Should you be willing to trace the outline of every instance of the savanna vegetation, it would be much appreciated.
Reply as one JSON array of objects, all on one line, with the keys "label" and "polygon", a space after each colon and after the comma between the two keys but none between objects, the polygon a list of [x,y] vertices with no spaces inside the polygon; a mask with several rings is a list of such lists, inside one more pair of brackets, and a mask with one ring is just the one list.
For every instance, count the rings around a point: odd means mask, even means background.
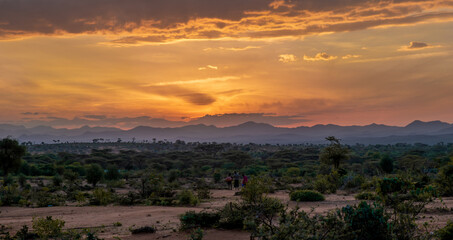
[{"label": "savanna vegetation", "polygon": [[[189,211],[180,217],[182,231],[192,231],[192,239],[203,239],[203,228],[240,229],[250,232],[252,239],[272,239],[385,239],[399,240],[412,239],[452,239],[452,224],[442,227],[432,227],[427,220],[425,225],[418,222],[425,211],[427,204],[444,197],[453,196],[453,144],[440,143],[435,145],[415,144],[375,145],[344,145],[336,137],[327,137],[325,145],[300,144],[286,145],[233,144],[229,143],[187,143],[183,141],[124,142],[120,141],[110,142],[37,144],[25,143],[21,144],[8,137],[0,142],[0,163],[2,179],[0,190],[0,206],[41,207],[73,205],[83,206],[96,205],[122,205],[195,206],[204,201],[209,201],[212,189],[227,189],[224,178],[236,170],[249,177],[249,182],[238,193],[240,200],[231,202],[219,209],[212,209],[200,212]],[[15,234],[2,229],[0,239],[98,239],[94,233],[87,231],[63,231],[64,221],[50,217],[33,219],[32,232],[25,228]],[[276,191],[286,191],[292,202],[323,201],[326,195],[340,191],[355,195],[361,202],[356,205],[341,207],[336,210],[321,214],[290,207],[284,202],[269,195]],[[145,226],[130,231],[137,234],[144,232],[153,233],[157,230],[152,226]]]}]

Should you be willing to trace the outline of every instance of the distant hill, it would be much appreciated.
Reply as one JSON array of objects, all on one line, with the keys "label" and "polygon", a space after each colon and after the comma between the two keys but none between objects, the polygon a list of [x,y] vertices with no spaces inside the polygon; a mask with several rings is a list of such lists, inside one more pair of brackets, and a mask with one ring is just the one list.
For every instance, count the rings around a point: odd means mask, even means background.
[{"label": "distant hill", "polygon": [[364,144],[418,143],[433,144],[440,142],[453,142],[453,124],[438,121],[424,122],[417,120],[403,127],[374,124],[362,126],[317,125],[310,127],[282,128],[263,123],[247,122],[231,127],[219,127],[201,124],[170,128],[162,128],[139,126],[129,130],[108,127],[92,127],[86,126],[74,129],[63,128],[59,129],[47,126],[39,126],[31,128],[7,124],[0,124],[0,137],[12,136],[22,142],[44,143],[51,143],[56,141],[65,142],[91,142],[95,139],[101,139],[105,141],[117,141],[118,137],[125,141],[142,141],[147,140],[152,142],[152,139],[173,141],[177,140],[207,142],[261,143],[279,144],[300,143],[324,143],[325,136],[335,136],[341,139],[346,143],[351,144],[359,143]]}]

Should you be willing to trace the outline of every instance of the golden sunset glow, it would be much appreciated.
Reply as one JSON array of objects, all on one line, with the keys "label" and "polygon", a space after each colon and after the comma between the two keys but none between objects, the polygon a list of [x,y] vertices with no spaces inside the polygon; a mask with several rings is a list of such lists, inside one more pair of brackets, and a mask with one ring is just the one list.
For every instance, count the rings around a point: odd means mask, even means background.
[{"label": "golden sunset glow", "polygon": [[51,121],[54,126],[70,127],[86,124],[91,120],[102,119],[106,125],[128,128],[130,122],[143,125],[150,119],[163,119],[175,121],[187,121],[210,114],[259,114],[275,119],[273,126],[294,126],[333,123],[344,125],[378,123],[404,125],[416,119],[452,121],[453,81],[453,0],[396,1],[244,0],[213,1],[191,0],[148,1],[142,0],[119,1],[81,0],[28,0],[22,1],[0,0],[0,119],[2,123],[38,124]]}]

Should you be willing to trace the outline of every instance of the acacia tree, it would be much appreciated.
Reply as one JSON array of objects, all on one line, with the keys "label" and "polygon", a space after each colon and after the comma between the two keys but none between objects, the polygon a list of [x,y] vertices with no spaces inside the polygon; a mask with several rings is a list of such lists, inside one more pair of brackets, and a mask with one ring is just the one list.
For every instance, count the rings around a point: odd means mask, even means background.
[{"label": "acacia tree", "polygon": [[322,150],[320,155],[319,157],[321,162],[325,163],[326,164],[333,165],[335,169],[338,169],[342,161],[348,160],[349,156],[349,150],[348,148],[341,145],[340,140],[333,136],[328,136],[330,137],[326,137],[326,140],[330,142],[330,144]]},{"label": "acacia tree", "polygon": [[99,164],[91,164],[91,165],[88,169],[86,175],[87,182],[93,185],[94,188],[98,182],[103,179],[104,173],[104,172],[102,168]]},{"label": "acacia tree", "polygon": [[12,171],[17,171],[20,167],[22,162],[21,158],[25,155],[26,151],[26,150],[25,146],[23,146],[19,145],[18,141],[10,138],[5,138],[0,141],[0,166],[2,171],[5,178]]}]

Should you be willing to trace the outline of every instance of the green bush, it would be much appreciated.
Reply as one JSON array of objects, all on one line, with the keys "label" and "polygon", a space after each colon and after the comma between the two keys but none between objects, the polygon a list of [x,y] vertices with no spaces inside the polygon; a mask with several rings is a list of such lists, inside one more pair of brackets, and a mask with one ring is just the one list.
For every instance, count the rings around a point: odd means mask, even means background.
[{"label": "green bush", "polygon": [[243,229],[244,223],[244,219],[246,216],[246,211],[244,211],[243,207],[237,203],[233,203],[231,202],[227,204],[219,211],[220,217],[219,224],[219,228],[228,229]]},{"label": "green bush", "polygon": [[347,206],[342,208],[340,212],[340,217],[345,226],[344,230],[343,237],[347,239],[355,239],[378,240],[382,240],[391,239],[390,234],[390,224],[387,223],[389,219],[385,214],[384,208],[378,205],[371,206],[365,202],[361,202],[358,206]]},{"label": "green bush", "polygon": [[440,240],[449,240],[453,239],[453,221],[448,221],[447,225],[439,230],[438,229],[437,235],[439,239]]},{"label": "green bush", "polygon": [[33,226],[34,231],[40,238],[41,239],[46,240],[48,239],[60,237],[63,233],[62,234],[62,229],[65,223],[63,220],[57,219],[52,219],[51,215],[44,218],[33,218],[32,226]]},{"label": "green bush", "polygon": [[320,192],[321,193],[335,193],[338,187],[336,181],[333,176],[329,175],[318,175],[314,183],[314,189]]},{"label": "green bush", "polygon": [[324,196],[320,193],[316,191],[308,190],[299,190],[292,192],[290,195],[290,199],[293,201],[303,202],[308,201],[323,201],[325,200]]},{"label": "green bush", "polygon": [[182,190],[177,196],[177,200],[178,198],[179,205],[189,205],[194,206],[198,205],[199,201],[199,199],[194,195],[192,191],[188,190]]},{"label": "green bush", "polygon": [[220,214],[216,212],[208,212],[202,211],[198,213],[197,213],[193,211],[189,211],[180,216],[181,228],[181,229],[185,230],[186,229],[190,229],[199,227],[204,228],[209,228],[213,227],[219,223],[220,218]]},{"label": "green bush", "polygon": [[204,235],[203,230],[200,228],[196,228],[198,229],[193,230],[190,236],[189,240],[202,240]]},{"label": "green bush", "polygon": [[107,205],[112,202],[113,199],[112,194],[110,191],[100,188],[97,188],[93,190],[92,197],[90,204],[95,205]]},{"label": "green bush", "polygon": [[411,183],[407,181],[397,177],[392,177],[394,178],[384,178],[378,181],[377,190],[376,188],[376,193],[380,195],[384,195],[402,193],[406,193],[411,187]]},{"label": "green bush", "polygon": [[212,195],[212,194],[209,188],[205,187],[203,188],[198,188],[197,191],[197,195],[198,199],[211,199]]},{"label": "green bush", "polygon": [[370,192],[363,192],[359,193],[355,195],[355,199],[360,200],[374,200],[376,199],[376,195],[374,193]]},{"label": "green bush", "polygon": [[345,189],[353,189],[360,188],[363,183],[365,182],[365,178],[361,175],[354,175],[356,176],[346,178],[346,182],[344,186]]}]

